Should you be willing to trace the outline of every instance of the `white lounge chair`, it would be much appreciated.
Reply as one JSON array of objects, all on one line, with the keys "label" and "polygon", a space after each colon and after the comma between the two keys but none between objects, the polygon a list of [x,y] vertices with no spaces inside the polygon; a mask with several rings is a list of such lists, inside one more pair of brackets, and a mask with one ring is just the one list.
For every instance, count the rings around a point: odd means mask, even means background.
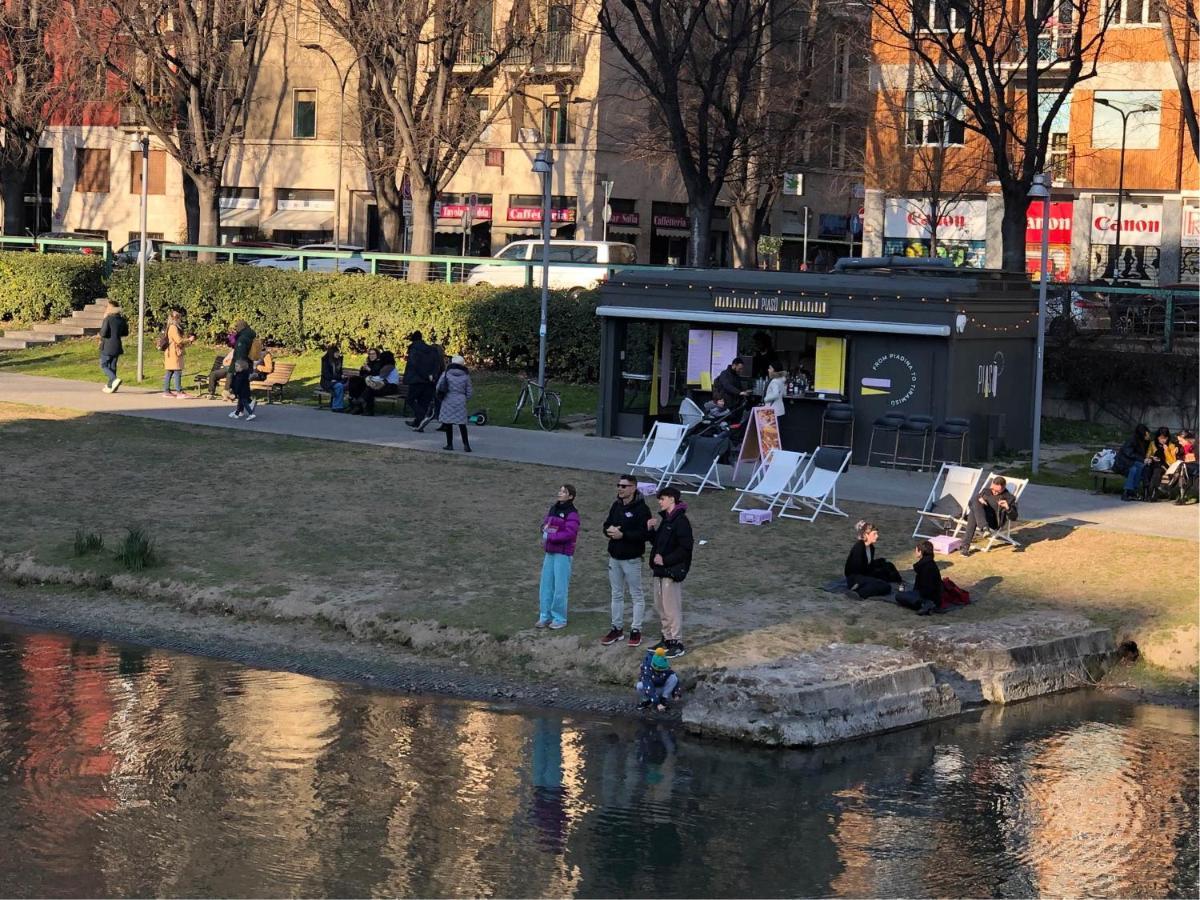
[{"label": "white lounge chair", "polygon": [[666,473],[676,466],[686,428],[684,425],[660,422],[656,422],[642,447],[636,460],[630,464],[630,472],[635,475],[640,473],[652,476],[660,485]]},{"label": "white lounge chair", "polygon": [[[1020,549],[1022,545],[1011,537],[1012,522],[1008,519],[997,529],[988,528],[982,530],[988,534],[988,542],[983,548],[983,552],[988,552],[998,541],[1006,543],[1012,547]],[[1014,498],[1019,503],[1022,494],[1028,483],[1027,479],[1012,478],[1006,475],[1005,479],[1007,488]],[[1000,473],[990,472],[983,482],[984,486],[990,484]]]},{"label": "white lounge chair", "polygon": [[803,473],[803,464],[807,456],[805,453],[772,449],[755,469],[746,487],[738,490],[739,495],[732,507],[732,511],[742,511],[753,507],[740,505],[746,500],[756,500],[767,503],[767,510],[773,510],[775,506],[783,504],[785,495],[795,490]]},{"label": "white lounge chair", "polygon": [[977,494],[977,487],[982,469],[965,467],[944,462],[935,479],[923,508],[917,510],[918,516],[912,536],[916,538],[930,538],[944,534],[957,537],[966,526],[971,503]]},{"label": "white lounge chair", "polygon": [[719,459],[729,447],[729,439],[724,436],[691,436],[684,440],[672,466],[664,472],[659,482],[660,487],[674,483],[694,487],[695,490],[686,490],[682,493],[699,494],[707,487],[714,487],[720,490],[724,489],[719,476]]},{"label": "white lounge chair", "polygon": [[[803,472],[798,487],[787,494],[779,513],[780,517],[800,519],[812,523],[821,512],[847,517],[846,513],[836,506],[836,482],[849,464],[851,451],[843,448],[819,448],[815,450]],[[811,515],[788,513],[793,508],[811,510]]]}]

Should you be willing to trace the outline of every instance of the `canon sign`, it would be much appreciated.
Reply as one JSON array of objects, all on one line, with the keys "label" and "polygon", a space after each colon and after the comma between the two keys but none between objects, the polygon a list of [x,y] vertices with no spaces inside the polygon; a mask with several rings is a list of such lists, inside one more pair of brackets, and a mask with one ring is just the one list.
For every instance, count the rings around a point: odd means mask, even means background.
[{"label": "canon sign", "polygon": [[1124,203],[1119,230],[1116,203],[1094,202],[1092,208],[1090,240],[1092,244],[1115,244],[1118,229],[1122,246],[1158,246],[1161,240],[1162,226],[1162,203]]},{"label": "canon sign", "polygon": [[[968,221],[966,216],[960,215],[942,215],[937,218],[937,228],[965,228]],[[931,224],[931,217],[923,213],[915,212],[910,212],[906,218],[910,225],[926,228]]]},{"label": "canon sign", "polygon": [[[983,241],[986,237],[986,201],[964,201],[944,205],[938,212],[936,229],[939,241]],[[930,239],[932,217],[929,202],[919,199],[889,198],[885,202],[884,237],[899,239]]]},{"label": "canon sign", "polygon": [[1109,230],[1115,232],[1119,230],[1124,234],[1146,233],[1156,233],[1160,231],[1161,223],[1156,220],[1134,219],[1127,218],[1118,226],[1117,219],[1106,216],[1100,216],[1095,219],[1093,227],[1099,231]]}]

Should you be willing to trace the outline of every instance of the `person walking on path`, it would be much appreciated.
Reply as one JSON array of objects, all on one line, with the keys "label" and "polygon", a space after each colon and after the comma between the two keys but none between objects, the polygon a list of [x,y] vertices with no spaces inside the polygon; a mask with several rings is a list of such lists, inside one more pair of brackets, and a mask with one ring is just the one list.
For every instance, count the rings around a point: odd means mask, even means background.
[{"label": "person walking on path", "polygon": [[413,413],[413,419],[408,421],[409,427],[418,428],[424,420],[434,396],[435,383],[439,381],[441,354],[425,342],[422,332],[414,331],[409,336],[410,343],[407,351],[403,382],[408,388],[408,403]]},{"label": "person walking on path", "polygon": [[1017,498],[1007,489],[1006,480],[1003,476],[996,476],[977,497],[968,514],[968,520],[960,555],[966,557],[970,555],[970,546],[976,531],[980,527],[994,529],[1002,528],[1007,522],[1015,522],[1018,518]]},{"label": "person walking on path", "polygon": [[576,491],[573,485],[565,484],[558,489],[556,501],[550,508],[542,523],[542,544],[545,552],[540,582],[540,612],[536,627],[541,628],[561,629],[566,627],[568,611],[568,591],[573,557],[580,525],[580,518],[574,503]]},{"label": "person walking on path", "polygon": [[644,611],[644,594],[642,582],[642,569],[646,543],[650,533],[648,526],[651,516],[650,510],[638,491],[635,478],[621,474],[617,479],[617,498],[612,505],[603,526],[608,540],[608,569],[611,592],[611,629],[601,640],[602,645],[608,646],[623,639],[624,597],[627,588],[632,606],[632,617],[628,645],[635,648],[641,644],[641,633]]},{"label": "person walking on path", "polygon": [[657,522],[651,519],[650,527],[655,531],[653,553],[651,562],[655,608],[662,626],[662,638],[659,645],[665,648],[667,658],[682,657],[686,652],[682,639],[682,584],[691,566],[693,546],[693,531],[687,515],[687,505],[681,501],[681,495],[677,488],[665,487],[658,491],[657,495],[661,516]]},{"label": "person walking on path", "polygon": [[473,395],[472,382],[463,357],[455,354],[446,370],[437,381],[436,396],[440,403],[439,421],[441,422],[440,429],[446,433],[445,450],[453,451],[453,429],[456,424],[459,430],[464,452],[471,453],[467,426],[468,420],[467,402]]},{"label": "person walking on path", "polygon": [[186,347],[195,341],[195,335],[184,337],[181,321],[181,312],[176,308],[169,312],[165,332],[163,396],[182,399],[188,396],[183,389],[182,382],[185,359]]},{"label": "person walking on path", "polygon": [[123,315],[120,305],[109,299],[99,333],[99,365],[106,377],[106,384],[102,390],[106,393],[116,392],[122,381],[117,375],[117,365],[119,357],[123,354],[122,338],[129,334],[128,322]]},{"label": "person walking on path", "polygon": [[229,418],[240,419],[245,415],[246,421],[256,419],[255,402],[251,397],[250,378],[253,364],[252,357],[257,335],[244,319],[239,319],[234,326],[236,333],[233,351],[232,368],[233,375],[232,386],[237,402],[237,408],[229,414]]}]

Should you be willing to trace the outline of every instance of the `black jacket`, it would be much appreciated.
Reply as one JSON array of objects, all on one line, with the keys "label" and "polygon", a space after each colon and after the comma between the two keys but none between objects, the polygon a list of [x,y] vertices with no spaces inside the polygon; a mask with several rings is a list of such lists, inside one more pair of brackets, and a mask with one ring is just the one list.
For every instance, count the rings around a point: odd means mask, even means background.
[{"label": "black jacket", "polygon": [[424,341],[414,341],[409,345],[403,379],[403,384],[413,384],[432,383],[440,372],[440,353]]},{"label": "black jacket", "polygon": [[255,331],[251,327],[247,325],[236,334],[232,360],[234,371],[236,371],[236,365],[239,361],[244,360],[249,363],[253,363],[250,359],[250,351],[257,336]]},{"label": "black jacket", "polygon": [[679,503],[669,516],[664,516],[655,533],[653,551],[655,555],[662,555],[663,565],[651,565],[652,572],[655,577],[669,578],[675,581],[683,581],[689,571],[692,559],[693,541],[693,532],[686,514],[687,504]]},{"label": "black jacket", "polygon": [[942,589],[942,578],[936,562],[931,558],[923,557],[915,563],[913,567],[915,578],[914,588],[922,599],[930,601],[936,605],[940,605]]},{"label": "black jacket", "polygon": [[609,539],[608,550],[610,557],[619,560],[629,560],[641,558],[644,554],[646,541],[650,538],[647,523],[651,517],[650,510],[641,495],[635,495],[634,501],[627,506],[618,499],[613,503],[602,527],[604,531],[613,526],[621,528],[623,537],[616,539]]},{"label": "black jacket", "polygon": [[857,540],[852,547],[847,557],[844,568],[844,573],[849,583],[853,584],[852,579],[856,576],[866,576],[871,574],[871,566],[874,558],[868,552],[867,545],[861,540]]},{"label": "black jacket", "polygon": [[323,390],[331,391],[333,383],[340,382],[343,363],[343,357],[341,353],[332,356],[328,352],[321,357],[320,385]]},{"label": "black jacket", "polygon": [[[995,511],[997,524],[1002,524],[1006,521],[1013,522],[1018,521],[1018,508],[1017,501],[1013,494],[1006,488],[998,495],[991,494],[990,485],[980,492],[975,502],[978,506],[978,501],[982,500]],[[1000,501],[1007,501],[1008,505],[1007,510],[1001,510]]]},{"label": "black jacket", "polygon": [[713,399],[724,399],[727,408],[731,408],[736,404],[743,389],[741,379],[731,368],[727,367],[717,377],[713,385]]},{"label": "black jacket", "polygon": [[99,333],[101,354],[109,356],[121,356],[123,352],[122,338],[130,333],[128,323],[122,313],[116,312],[108,315],[103,319]]},{"label": "black jacket", "polygon": [[1149,441],[1142,441],[1136,431],[1122,446],[1118,452],[1112,468],[1116,474],[1128,474],[1133,465],[1143,462],[1149,450]]}]

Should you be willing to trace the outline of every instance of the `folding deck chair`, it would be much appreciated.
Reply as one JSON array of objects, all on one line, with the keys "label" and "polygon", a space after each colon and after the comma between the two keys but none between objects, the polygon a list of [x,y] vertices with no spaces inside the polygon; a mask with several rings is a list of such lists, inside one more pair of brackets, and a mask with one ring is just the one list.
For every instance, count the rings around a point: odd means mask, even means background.
[{"label": "folding deck chair", "polygon": [[767,503],[767,511],[773,510],[776,505],[783,505],[785,495],[795,490],[804,471],[803,464],[807,457],[806,453],[772,449],[755,469],[746,487],[737,490],[739,495],[732,506],[731,511],[741,511],[753,508],[741,505],[746,500],[756,500]]},{"label": "folding deck chair", "polygon": [[710,486],[723,490],[719,475],[718,462],[729,446],[728,436],[719,436],[693,436],[685,440],[671,467],[664,472],[659,482],[659,487],[674,483],[694,486],[696,490],[684,490],[683,493],[700,494],[704,488]]},{"label": "folding deck chair", "polygon": [[[984,529],[988,535],[988,543],[982,548],[983,552],[987,552],[999,541],[1019,549],[1023,546],[1011,537],[1012,522],[1007,519],[1002,525],[995,529],[989,528]],[[1006,487],[1018,503],[1029,480],[1004,476],[1006,481]],[[1000,473],[990,472],[982,484],[988,485]]]},{"label": "folding deck chair", "polygon": [[630,464],[630,472],[635,475],[641,472],[651,476],[660,484],[666,473],[676,465],[676,459],[680,453],[686,426],[679,424],[656,422],[642,447],[636,460]]},{"label": "folding deck chair", "polygon": [[944,462],[935,479],[923,508],[917,510],[918,517],[912,536],[916,538],[930,538],[944,534],[956,537],[966,526],[971,503],[977,494],[976,486],[983,469],[964,467]]},{"label": "folding deck chair", "polygon": [[[849,464],[851,451],[843,448],[817,447],[803,473],[798,487],[787,494],[779,513],[780,517],[800,519],[811,522],[822,512],[843,516],[848,515],[836,506],[836,483]],[[793,507],[811,510],[811,517],[800,514],[789,514],[789,509]]]}]

